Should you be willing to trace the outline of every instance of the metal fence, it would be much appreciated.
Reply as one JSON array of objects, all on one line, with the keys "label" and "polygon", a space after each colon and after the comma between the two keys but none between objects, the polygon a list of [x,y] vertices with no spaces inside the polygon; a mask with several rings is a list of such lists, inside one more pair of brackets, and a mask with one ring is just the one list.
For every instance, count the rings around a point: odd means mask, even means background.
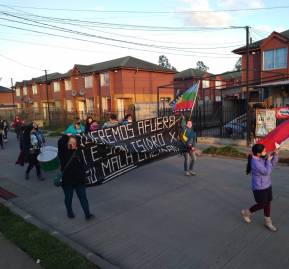
[{"label": "metal fence", "polygon": [[[192,114],[191,118],[193,122],[193,126],[198,136],[220,137],[233,138],[245,138],[247,131],[247,117],[246,104],[245,100],[225,100],[218,102],[212,102],[208,101],[204,102],[200,101],[196,104]],[[159,116],[169,115],[173,113],[171,109],[160,109]],[[186,112],[182,114],[184,114],[186,118],[189,118],[191,112]]]},{"label": "metal fence", "polygon": [[[245,101],[243,100],[224,100],[219,102],[212,102],[208,101],[204,102],[197,102],[193,111],[192,116],[193,126],[196,131],[198,136],[223,137],[238,138],[245,138],[246,136],[247,117]],[[134,107],[126,110],[118,111],[104,111],[99,118],[99,111],[75,112],[69,112],[62,110],[54,110],[50,111],[50,124],[48,124],[48,111],[43,109],[39,110],[8,110],[0,110],[0,118],[12,121],[17,114],[27,122],[30,122],[35,120],[44,121],[44,125],[48,125],[55,128],[64,128],[77,117],[85,120],[87,116],[91,116],[101,123],[107,120],[111,114],[116,114],[121,121],[125,114],[131,114],[135,120],[139,120],[159,116],[172,115],[173,113],[172,108],[166,106],[161,106],[159,111],[157,111],[157,104],[138,104]],[[189,116],[190,112],[186,112],[185,116]]]}]

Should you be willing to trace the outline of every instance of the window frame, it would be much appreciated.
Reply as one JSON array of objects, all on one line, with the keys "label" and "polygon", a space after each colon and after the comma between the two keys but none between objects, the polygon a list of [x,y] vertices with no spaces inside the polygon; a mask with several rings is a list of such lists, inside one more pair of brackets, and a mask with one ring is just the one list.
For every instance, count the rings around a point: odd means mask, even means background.
[{"label": "window frame", "polygon": [[91,75],[87,76],[86,75],[84,80],[85,84],[84,82],[85,85],[86,90],[88,88],[92,88],[93,86],[93,76]]},{"label": "window frame", "polygon": [[[263,52],[263,67],[262,65],[263,71],[275,70],[280,69],[287,69],[288,67],[288,48],[286,47],[282,47],[284,48],[280,48],[265,50]],[[277,57],[277,52],[281,50],[285,50],[286,51],[285,64],[284,66],[280,66],[276,67]],[[265,57],[266,53],[270,53],[268,52],[273,52],[273,59],[272,68],[270,67],[265,67]]]},{"label": "window frame", "polygon": [[37,85],[32,85],[32,93],[33,95],[37,95],[38,93]]},{"label": "window frame", "polygon": [[[72,88],[71,79],[67,79],[64,81],[65,87],[65,91],[69,91],[73,89]],[[67,87],[68,83],[70,87],[68,89]]]},{"label": "window frame", "polygon": [[28,94],[28,87],[27,86],[23,86],[23,96],[27,96]]},{"label": "window frame", "polygon": [[16,88],[15,92],[16,96],[16,97],[20,97],[21,95],[21,89],[20,88]]},{"label": "window frame", "polygon": [[[54,81],[53,84],[53,89],[54,93],[56,93],[60,92],[60,82],[58,81]],[[58,87],[55,86],[56,84],[57,86]]]}]

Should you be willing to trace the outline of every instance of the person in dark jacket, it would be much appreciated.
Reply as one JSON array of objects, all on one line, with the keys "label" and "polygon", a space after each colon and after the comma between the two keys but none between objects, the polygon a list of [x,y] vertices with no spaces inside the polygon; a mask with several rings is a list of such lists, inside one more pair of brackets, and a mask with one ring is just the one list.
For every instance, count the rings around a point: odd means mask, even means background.
[{"label": "person in dark jacket", "polygon": [[44,137],[40,131],[36,123],[33,122],[33,123],[28,126],[25,130],[23,134],[24,154],[24,160],[28,162],[28,166],[26,171],[25,178],[27,181],[29,178],[29,174],[30,172],[33,168],[35,166],[38,179],[40,180],[44,180],[44,179],[41,174],[40,164],[37,158],[37,157],[40,152],[40,148],[44,145],[45,141]]},{"label": "person in dark jacket", "polygon": [[3,140],[4,142],[8,142],[8,135],[9,125],[7,121],[8,120],[3,120],[3,124],[4,130]]},{"label": "person in dark jacket", "polygon": [[90,128],[93,121],[93,118],[90,116],[86,118],[85,131],[85,133],[87,133],[91,131]]},{"label": "person in dark jacket", "polygon": [[17,140],[19,140],[20,133],[21,131],[21,127],[23,126],[24,122],[19,116],[16,116],[14,121],[12,125],[12,126],[15,130],[16,136],[17,136]]},{"label": "person in dark jacket", "polygon": [[193,122],[189,120],[187,121],[183,120],[182,123],[182,131],[180,136],[181,144],[181,152],[183,153],[184,157],[184,167],[185,175],[189,176],[193,176],[197,174],[193,170],[196,160],[196,147],[195,149],[196,143],[196,134],[193,129],[192,123]]},{"label": "person in dark jacket", "polygon": [[0,145],[1,149],[4,149],[3,143],[4,141],[4,125],[2,120],[0,120]]},{"label": "person in dark jacket", "polygon": [[84,212],[87,221],[95,217],[90,213],[88,201],[86,193],[85,180],[85,165],[81,153],[79,149],[79,144],[75,136],[68,136],[64,135],[58,142],[58,153],[60,161],[62,174],[62,187],[65,197],[64,201],[66,208],[68,218],[74,218],[75,216],[72,207],[72,202],[73,196],[74,190],[77,195]]}]

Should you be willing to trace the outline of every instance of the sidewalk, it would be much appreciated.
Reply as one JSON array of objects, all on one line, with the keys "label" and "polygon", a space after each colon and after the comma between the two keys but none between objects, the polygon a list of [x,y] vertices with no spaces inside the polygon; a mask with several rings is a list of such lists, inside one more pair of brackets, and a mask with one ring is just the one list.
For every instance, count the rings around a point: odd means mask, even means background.
[{"label": "sidewalk", "polygon": [[[218,147],[222,147],[227,145],[231,145],[233,147],[237,149],[241,152],[248,154],[251,153],[251,147],[244,146],[240,145],[234,145],[234,141],[233,139],[231,144],[223,143],[225,144],[215,143],[211,143],[211,141],[208,141],[208,144],[203,138],[202,142],[197,144],[197,147],[201,150],[203,150],[211,146]],[[280,158],[285,158],[289,159],[289,151],[287,150],[283,150],[281,149],[279,153]],[[227,138],[226,142],[228,140]]]},{"label": "sidewalk", "polygon": [[17,247],[12,243],[4,238],[2,234],[0,232],[0,251],[1,255],[0,262],[0,268],[7,269],[41,269],[42,267],[30,258],[27,254]]}]

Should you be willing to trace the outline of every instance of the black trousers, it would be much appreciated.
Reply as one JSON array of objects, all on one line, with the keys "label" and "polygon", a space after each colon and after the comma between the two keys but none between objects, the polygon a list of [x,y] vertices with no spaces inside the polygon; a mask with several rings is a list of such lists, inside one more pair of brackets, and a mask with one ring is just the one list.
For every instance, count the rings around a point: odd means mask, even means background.
[{"label": "black trousers", "polygon": [[30,152],[28,162],[28,166],[26,172],[26,174],[29,174],[33,167],[35,166],[37,174],[37,176],[40,176],[41,175],[40,164],[38,160],[37,161],[37,156],[38,154],[37,153],[31,154]]},{"label": "black trousers", "polygon": [[0,133],[0,146],[3,150],[3,135],[4,134]]},{"label": "black trousers", "polygon": [[73,216],[74,214],[72,208],[72,203],[73,195],[74,191],[75,191],[77,195],[86,217],[89,217],[90,213],[88,201],[86,193],[86,188],[84,184],[80,184],[76,185],[63,185],[62,188],[64,192],[65,198],[65,200],[64,200],[67,211],[68,216]]}]

